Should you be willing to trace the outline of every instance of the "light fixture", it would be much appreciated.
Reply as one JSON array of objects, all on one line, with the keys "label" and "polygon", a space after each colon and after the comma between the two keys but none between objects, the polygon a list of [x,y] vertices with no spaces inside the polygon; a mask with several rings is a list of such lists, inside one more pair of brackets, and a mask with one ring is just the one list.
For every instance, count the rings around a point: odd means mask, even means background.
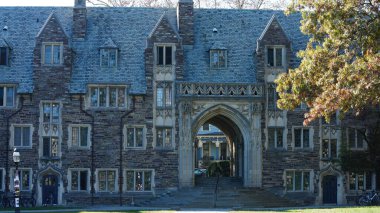
[{"label": "light fixture", "polygon": [[19,163],[20,161],[20,154],[16,149],[15,147],[13,154],[13,159],[14,163]]}]

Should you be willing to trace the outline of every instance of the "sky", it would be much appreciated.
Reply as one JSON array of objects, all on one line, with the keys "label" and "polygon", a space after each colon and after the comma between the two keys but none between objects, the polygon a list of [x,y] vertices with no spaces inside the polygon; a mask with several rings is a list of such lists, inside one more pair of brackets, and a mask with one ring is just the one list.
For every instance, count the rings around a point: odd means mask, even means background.
[{"label": "sky", "polygon": [[67,6],[72,7],[74,4],[74,0],[0,0],[0,6]]}]

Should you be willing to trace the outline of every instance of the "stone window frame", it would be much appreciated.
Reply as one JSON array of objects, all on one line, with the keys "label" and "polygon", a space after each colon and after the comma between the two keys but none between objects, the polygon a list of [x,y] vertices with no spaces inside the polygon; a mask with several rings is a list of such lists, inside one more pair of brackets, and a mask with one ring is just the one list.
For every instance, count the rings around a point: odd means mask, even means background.
[{"label": "stone window frame", "polygon": [[[162,81],[163,82],[159,81],[160,82],[156,82],[155,99],[156,108],[161,109],[171,109],[173,106],[174,95],[173,91],[173,84],[172,82]],[[159,105],[159,90],[162,90],[162,105]],[[167,93],[167,92],[169,92],[169,97]],[[167,98],[170,97],[170,99]],[[168,101],[169,99],[169,103]]]},{"label": "stone window frame", "polygon": [[[119,189],[118,184],[118,169],[114,168],[99,168],[95,170],[96,181],[95,182],[95,188],[97,192],[104,193],[118,193]],[[108,189],[108,182],[110,181],[106,180],[106,191],[100,191],[99,186],[99,172],[103,172],[101,171],[106,171],[106,176],[108,180],[108,178],[108,171],[111,171],[115,172],[115,181],[114,183],[115,187],[115,191],[111,192]]]},{"label": "stone window frame", "polygon": [[[314,129],[313,127],[297,126],[292,126],[292,146],[293,150],[313,150],[314,148],[313,138],[314,136]],[[296,147],[295,144],[295,130],[297,129],[301,129],[301,147]],[[304,136],[303,138],[304,131],[302,131],[306,129],[309,130],[309,143],[308,141],[309,147],[304,147],[304,141],[303,143]]]},{"label": "stone window frame", "polygon": [[[280,150],[285,150],[287,147],[286,139],[287,133],[286,128],[282,126],[268,126],[266,129],[266,138],[267,146],[269,149]],[[270,131],[269,133],[269,129],[273,129],[277,130],[278,129],[282,129],[282,142],[283,146],[282,147],[278,147],[277,140],[277,131],[275,131],[275,137],[274,142],[275,142],[273,146],[270,145],[269,137]]]},{"label": "stone window frame", "polygon": [[[89,124],[69,124],[68,127],[68,148],[71,149],[86,149],[86,150],[90,149],[91,145],[92,145],[91,136],[92,126]],[[87,137],[87,144],[86,146],[82,146],[80,145],[74,146],[72,142],[72,128],[78,128],[80,129],[82,127],[86,127],[88,128]]]},{"label": "stone window frame", "polygon": [[[154,64],[157,66],[171,66],[175,65],[175,49],[176,51],[175,44],[173,43],[155,43],[154,46],[154,60],[155,60]],[[163,53],[164,57],[162,58],[162,62],[160,62],[159,48],[163,48]],[[171,48],[171,54],[167,54],[166,55],[167,48]],[[170,57],[171,63],[167,63],[167,57],[170,55]]]},{"label": "stone window frame", "polygon": [[[67,180],[68,182],[68,191],[71,192],[90,192],[91,185],[90,182],[90,168],[68,168]],[[80,190],[80,186],[78,185],[78,190],[72,189],[72,174],[73,170],[75,172],[80,172],[78,173],[79,175],[81,171],[85,171],[87,172],[87,176],[86,181],[87,179],[87,185],[86,190]],[[77,183],[79,184],[79,182]]]},{"label": "stone window frame", "polygon": [[[314,170],[310,169],[284,169],[283,175],[284,187],[284,191],[287,193],[307,192],[311,193],[312,192],[314,191],[314,181],[313,183],[314,175]],[[301,190],[296,190],[295,188],[296,186],[295,181],[296,183],[295,177],[295,173],[298,172],[302,172],[301,183]],[[287,181],[287,174],[288,172],[292,172],[292,182],[293,180],[292,186],[293,184],[292,190],[288,190]],[[309,173],[309,186],[307,190],[304,190],[304,173],[307,173],[305,172]]]},{"label": "stone window frame", "polygon": [[[267,87],[267,106],[268,110],[276,110],[280,111],[280,110],[277,106],[277,102],[279,98],[278,92],[276,90],[276,84],[268,84]],[[273,97],[273,101],[272,99]]]},{"label": "stone window frame", "polygon": [[[124,125],[123,132],[123,136],[124,140],[123,141],[124,145],[124,149],[127,150],[145,150],[147,145],[147,141],[146,137],[147,131],[146,125]],[[127,144],[128,140],[127,129],[129,128],[133,128],[134,130],[134,146],[132,147],[128,147]],[[142,145],[141,147],[135,146],[136,144],[136,128],[142,128],[143,133],[142,138]]]},{"label": "stone window frame", "polygon": [[[10,48],[6,46],[2,46],[4,47],[0,47],[0,66],[8,66],[10,65],[9,61],[10,57]],[[2,63],[1,59],[4,52],[2,51],[6,51],[5,52],[4,62],[2,64],[1,61]]]},{"label": "stone window frame", "polygon": [[[33,178],[33,172],[32,168],[28,168],[22,167],[23,168],[18,168],[18,171],[21,172],[21,176],[24,171],[28,171],[29,173],[29,178],[28,182],[29,186],[29,189],[25,190],[23,189],[22,182],[22,177],[18,177],[20,178],[20,191],[28,191],[32,191],[33,187],[32,176]],[[16,170],[13,166],[10,170],[10,180],[14,180],[15,176],[15,170]],[[13,190],[14,190],[14,181],[10,181],[10,189]]]},{"label": "stone window frame", "polygon": [[[117,68],[118,66],[118,57],[119,53],[118,52],[118,48],[106,48],[102,47],[99,52],[100,56],[100,67],[103,68]],[[112,67],[110,62],[111,57],[110,55],[111,51],[115,53],[115,61],[113,66]],[[104,65],[103,62],[103,56],[106,56],[102,54],[105,53],[106,53],[107,56],[106,57],[107,65]]]},{"label": "stone window frame", "polygon": [[[53,159],[60,158],[61,154],[62,134],[62,107],[63,105],[61,101],[47,100],[42,100],[39,107],[40,111],[40,115],[39,122],[40,120],[39,137],[39,153],[40,158],[49,159]],[[51,152],[49,157],[45,156],[44,155],[44,138],[49,138],[50,144],[52,138],[56,138],[58,142],[57,147],[57,156],[51,156]],[[49,125],[49,129],[53,126],[57,126],[57,131],[56,135],[52,134],[50,129],[50,134],[43,134],[44,125]],[[44,121],[44,105],[46,104],[50,104],[52,108],[50,110],[49,121]],[[54,119],[53,116],[53,104],[57,104],[58,106],[58,119]],[[51,143],[50,145],[50,153],[51,151]]]},{"label": "stone window frame", "polygon": [[[173,127],[171,126],[156,126],[154,130],[154,149],[163,150],[173,150],[174,148],[174,131],[175,131]],[[158,136],[158,130],[162,130],[164,129],[169,129],[171,133],[170,138],[170,146],[164,146],[164,144],[161,146],[157,146]],[[166,137],[165,135],[165,138],[162,140],[165,141]]]},{"label": "stone window frame", "polygon": [[[123,85],[103,84],[89,84],[87,90],[87,108],[100,109],[127,109],[129,108],[128,103],[129,105],[129,88],[127,85]],[[110,88],[114,89],[115,87],[117,90],[116,102],[118,105],[118,100],[119,88],[124,89],[124,106],[110,106]],[[105,88],[106,90],[106,101],[105,106],[100,106],[100,94],[99,89],[101,88]],[[93,106],[92,104],[91,97],[93,89],[97,89],[98,90],[97,97],[97,106]]]},{"label": "stone window frame", "polygon": [[[0,105],[0,109],[3,108],[15,108],[16,106],[16,85],[8,84],[0,84],[0,88],[4,89],[3,90],[3,93],[1,94],[3,97],[3,103],[4,104]],[[8,105],[8,101],[7,96],[8,98],[8,92],[9,88],[12,88],[12,105]]]},{"label": "stone window frame", "polygon": [[[10,148],[27,149],[32,149],[32,147],[33,141],[32,141],[34,129],[33,124],[11,124],[10,131],[11,135],[10,136]],[[16,146],[14,145],[15,141],[15,128],[21,128],[19,127],[24,128],[30,128],[29,137],[30,144],[27,146]]]},{"label": "stone window frame", "polygon": [[[209,53],[210,61],[209,60],[210,69],[216,70],[219,69],[226,69],[228,66],[227,62],[228,57],[228,53],[227,49],[210,49]],[[212,59],[216,59],[217,57],[217,61],[216,61]],[[217,64],[216,65],[216,66],[213,65]],[[223,61],[224,63],[221,62]]]},{"label": "stone window frame", "polygon": [[0,168],[0,191],[3,191],[1,192],[5,191],[5,170],[4,168]]},{"label": "stone window frame", "polygon": [[[265,66],[268,68],[285,68],[286,66],[286,49],[285,45],[265,45]],[[276,55],[277,49],[281,49],[281,62],[282,62],[280,66],[277,66],[277,60]],[[270,65],[268,61],[269,49],[273,49],[273,66]]]},{"label": "stone window frame", "polygon": [[[363,137],[362,140],[363,145],[362,147],[358,147],[358,137],[360,134],[357,128],[349,128],[351,127],[347,128],[345,134],[346,132],[346,144],[348,149],[351,150],[359,151],[363,151],[368,149],[368,146],[366,142]],[[355,137],[354,135],[355,142],[354,147],[351,147],[350,140],[350,133],[353,129],[354,131]]]},{"label": "stone window frame", "polygon": [[[63,64],[63,58],[64,60],[63,53],[63,42],[42,42],[41,59],[41,64],[44,66],[62,66]],[[59,46],[60,48],[60,53],[59,58],[60,56],[59,63],[55,64],[54,63],[54,46]],[[51,49],[51,54],[50,63],[46,63],[45,58],[46,45],[47,46],[51,46],[52,50]]]},{"label": "stone window frame", "polygon": [[[370,171],[365,171],[367,172],[348,172],[346,173],[347,181],[347,190],[350,192],[363,192],[363,189],[359,189],[359,182],[358,177],[359,175],[363,175],[363,186],[365,186],[364,192],[365,191],[369,191],[375,189],[376,185],[376,175],[375,173]],[[351,187],[351,183],[352,177],[351,179],[351,174],[355,175],[354,182],[355,180],[355,189],[352,189]],[[367,179],[367,173],[369,173],[370,179],[370,185],[368,188]]]},{"label": "stone window frame", "polygon": [[[156,170],[147,168],[145,169],[140,169],[126,168],[128,169],[124,169],[124,176],[123,180],[125,184],[124,183],[123,190],[126,192],[133,192],[140,193],[153,192],[155,187],[155,171]],[[136,172],[148,172],[146,171],[151,172],[151,189],[149,190],[144,190],[140,191],[134,189],[136,189],[136,182],[135,178],[136,176]],[[133,189],[134,190],[128,190],[128,177],[127,173],[130,171],[132,171],[134,172]]]}]

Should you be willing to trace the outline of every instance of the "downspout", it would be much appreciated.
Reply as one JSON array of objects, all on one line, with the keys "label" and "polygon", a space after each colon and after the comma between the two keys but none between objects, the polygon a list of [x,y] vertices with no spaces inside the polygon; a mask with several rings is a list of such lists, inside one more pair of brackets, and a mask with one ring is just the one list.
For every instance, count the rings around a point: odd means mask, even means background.
[{"label": "downspout", "polygon": [[23,109],[23,105],[24,99],[22,96],[20,98],[21,106],[18,110],[7,117],[6,118],[6,153],[6,166],[5,164],[6,173],[5,171],[6,177],[5,175],[6,183],[6,195],[8,194],[9,190],[9,186],[10,182],[9,177],[9,171],[8,173],[9,167],[9,152],[11,151],[9,148],[10,144],[9,143],[10,137],[9,122],[12,117],[18,113]]},{"label": "downspout", "polygon": [[123,165],[123,128],[124,122],[123,124],[123,119],[130,114],[135,111],[135,96],[133,96],[132,101],[132,109],[128,111],[123,115],[121,116],[120,121],[120,142],[119,146],[120,150],[119,175],[119,198],[120,206],[122,206],[122,202],[123,184],[123,171],[122,173]]},{"label": "downspout", "polygon": [[94,168],[95,170],[94,159],[94,134],[95,130],[94,125],[95,123],[94,116],[92,115],[82,108],[83,97],[80,94],[80,109],[83,113],[91,118],[91,124],[92,128],[91,135],[91,176],[90,180],[91,188],[91,204],[93,207],[94,203],[94,199],[95,187],[94,189],[95,178],[94,173],[95,175]]}]

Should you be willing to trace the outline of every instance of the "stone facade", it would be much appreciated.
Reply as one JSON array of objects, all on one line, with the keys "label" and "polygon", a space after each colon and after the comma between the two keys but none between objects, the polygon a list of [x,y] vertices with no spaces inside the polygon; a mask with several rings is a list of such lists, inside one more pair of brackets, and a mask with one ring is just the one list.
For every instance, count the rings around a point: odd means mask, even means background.
[{"label": "stone facade", "polygon": [[[278,74],[296,66],[299,62],[295,55],[306,43],[307,38],[298,31],[299,16],[285,17],[276,11],[194,10],[192,0],[180,0],[177,9],[127,8],[87,8],[84,0],[76,0],[74,8],[42,8],[35,12],[27,8],[14,8],[11,16],[8,8],[0,8],[0,12],[9,26],[9,33],[3,32],[2,39],[11,44],[10,65],[0,67],[0,91],[3,98],[0,107],[0,146],[4,148],[0,157],[0,167],[4,180],[0,190],[4,193],[12,192],[14,167],[11,149],[17,147],[22,156],[21,169],[24,175],[24,194],[34,194],[39,204],[54,203],[60,204],[129,203],[135,197],[150,197],[167,190],[173,190],[194,186],[194,142],[199,128],[205,123],[210,123],[218,127],[232,143],[231,160],[234,175],[242,178],[245,187],[260,187],[289,198],[302,199],[306,203],[345,203],[347,194],[354,193],[348,174],[342,172],[334,160],[341,144],[347,143],[347,131],[339,128],[339,123],[329,125],[317,120],[308,127],[302,127],[304,108],[288,111],[279,110],[273,105],[276,101],[273,82]],[[30,16],[30,33],[23,33],[15,29],[22,23],[18,17]],[[336,189],[325,191],[325,177],[329,177]],[[327,193],[333,194],[332,198],[323,197]],[[211,67],[216,62],[218,69]],[[357,177],[355,184],[361,185]]]}]

